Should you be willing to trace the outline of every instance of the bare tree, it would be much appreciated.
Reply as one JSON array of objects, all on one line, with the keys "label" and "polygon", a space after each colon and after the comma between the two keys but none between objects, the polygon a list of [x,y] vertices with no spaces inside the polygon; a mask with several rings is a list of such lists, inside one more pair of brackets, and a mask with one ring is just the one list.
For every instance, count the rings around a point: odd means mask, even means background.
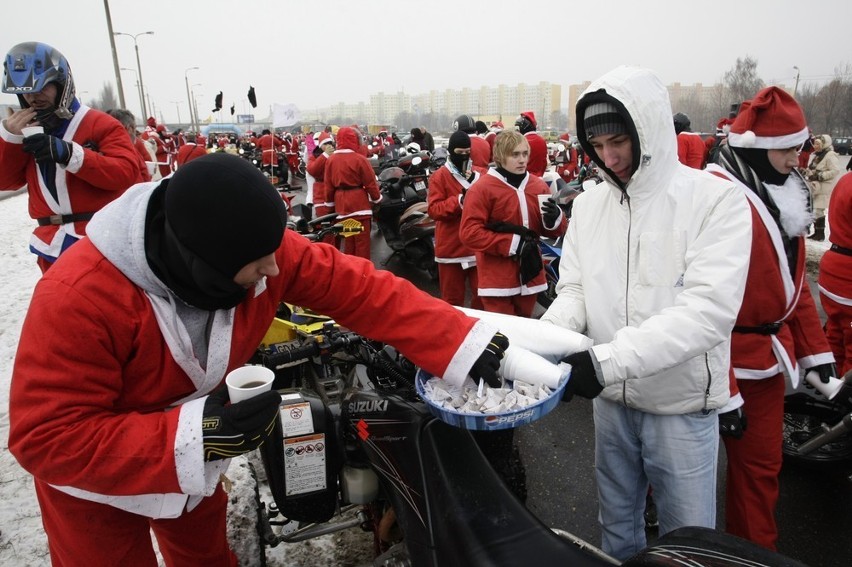
[{"label": "bare tree", "polygon": [[808,83],[800,86],[797,92],[797,101],[802,108],[807,122],[812,129],[817,116],[819,107],[818,96],[820,90],[814,83]]},{"label": "bare tree", "polygon": [[726,72],[724,76],[724,82],[729,92],[730,103],[738,103],[752,98],[765,84],[763,80],[757,75],[757,60],[747,56],[743,59],[737,58],[736,63],[734,68]]},{"label": "bare tree", "polygon": [[116,109],[120,107],[112,84],[108,82],[104,82],[100,94],[99,98],[95,99],[86,104],[95,108],[102,110]]}]

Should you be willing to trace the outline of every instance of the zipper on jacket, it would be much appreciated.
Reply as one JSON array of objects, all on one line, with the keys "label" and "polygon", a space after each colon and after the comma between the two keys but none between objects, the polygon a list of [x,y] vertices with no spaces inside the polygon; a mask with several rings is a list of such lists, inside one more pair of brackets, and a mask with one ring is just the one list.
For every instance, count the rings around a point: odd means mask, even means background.
[{"label": "zipper on jacket", "polygon": [[710,413],[711,410],[708,407],[710,395],[710,391],[712,380],[712,374],[709,365],[709,353],[704,353],[705,361],[705,367],[707,371],[707,385],[705,390],[704,399],[704,406],[702,410],[702,414],[706,415]]},{"label": "zipper on jacket", "polygon": [[[620,202],[623,206],[626,200],[628,211],[627,253],[626,268],[625,307],[625,326],[629,326],[629,302],[630,278],[629,274],[630,260],[630,238],[632,230],[632,209],[630,205],[630,199],[623,187]],[[628,407],[626,392],[626,387],[627,381],[622,381],[622,397],[625,407]]]}]

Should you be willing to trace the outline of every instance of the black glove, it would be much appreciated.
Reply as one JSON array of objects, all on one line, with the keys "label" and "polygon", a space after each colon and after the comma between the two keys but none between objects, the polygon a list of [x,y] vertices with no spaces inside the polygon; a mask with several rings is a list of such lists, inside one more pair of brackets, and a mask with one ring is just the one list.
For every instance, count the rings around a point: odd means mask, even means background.
[{"label": "black glove", "polygon": [[720,435],[727,436],[737,439],[742,438],[743,434],[747,427],[747,419],[742,407],[723,413],[718,414]]},{"label": "black glove", "polygon": [[501,380],[498,375],[500,364],[509,345],[509,339],[498,331],[492,338],[472,367],[469,372],[470,376],[478,382],[481,378],[491,387],[496,388],[501,386]]},{"label": "black glove", "polygon": [[228,388],[224,386],[210,394],[206,401],[203,412],[202,429],[205,461],[210,461],[234,457],[258,448],[273,430],[278,417],[281,398],[280,394],[274,390],[266,392],[249,399],[230,405],[224,405],[229,401]]},{"label": "black glove", "polygon": [[522,284],[526,284],[540,274],[543,268],[543,263],[539,249],[539,245],[538,239],[534,232],[530,231],[521,237],[515,258],[519,263],[519,273]]},{"label": "black glove", "polygon": [[817,373],[822,383],[827,384],[829,383],[829,377],[837,377],[836,367],[834,363],[827,363],[819,365],[806,369],[806,374],[813,371]]},{"label": "black glove", "polygon": [[591,399],[597,397],[603,389],[603,386],[598,379],[596,373],[592,360],[590,351],[584,351],[572,354],[560,360],[572,366],[568,382],[564,390],[562,400],[567,402],[571,400],[575,394],[585,398]]},{"label": "black glove", "polygon": [[561,211],[553,198],[548,198],[542,205],[543,210],[542,215],[545,227],[553,227],[556,223]]},{"label": "black glove", "polygon": [[46,134],[37,134],[24,138],[23,150],[34,155],[35,160],[39,163],[55,162],[62,165],[67,165],[71,159],[72,153],[72,144],[54,136]]}]

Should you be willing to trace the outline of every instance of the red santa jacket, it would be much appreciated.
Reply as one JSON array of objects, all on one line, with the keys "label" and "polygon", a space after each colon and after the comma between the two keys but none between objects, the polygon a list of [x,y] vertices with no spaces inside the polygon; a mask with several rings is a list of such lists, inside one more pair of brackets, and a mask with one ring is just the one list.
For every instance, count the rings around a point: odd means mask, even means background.
[{"label": "red santa jacket", "polygon": [[520,283],[519,262],[514,258],[521,240],[517,234],[496,232],[485,227],[489,223],[503,221],[529,228],[541,236],[555,238],[563,234],[567,225],[565,217],[561,214],[554,228],[544,228],[537,195],[551,195],[551,190],[540,178],[529,174],[517,189],[511,185],[493,168],[486,173],[466,193],[460,229],[461,241],[475,251],[479,281],[478,292],[480,296],[506,296],[535,294],[547,288],[543,269],[533,280],[524,285]]},{"label": "red santa jacket", "polygon": [[333,204],[329,202],[325,180],[325,167],[328,161],[328,154],[323,152],[318,156],[310,156],[306,169],[308,174],[314,177],[313,193],[314,211],[316,216],[321,216],[332,212]]},{"label": "red santa jacket", "polygon": [[703,169],[705,164],[705,158],[706,146],[704,142],[698,134],[690,132],[682,132],[677,134],[678,156],[679,161],[683,164],[696,169]]},{"label": "red santa jacket", "polygon": [[337,149],[328,159],[325,169],[326,200],[341,217],[364,216],[372,216],[371,204],[381,200],[381,195],[372,166],[367,158],[358,153],[358,137],[354,129],[343,127],[337,133]]},{"label": "red santa jacket", "polygon": [[284,143],[281,139],[270,134],[265,134],[258,138],[256,144],[257,148],[261,149],[262,165],[266,166],[273,165],[277,166],[278,164],[277,152],[281,151],[284,147]]},{"label": "red santa jacket", "polygon": [[[799,381],[799,364],[806,368],[834,361],[805,277],[805,241],[802,235],[793,239],[793,245],[798,247],[797,262],[791,271],[781,240],[781,231],[766,206],[754,192],[718,166],[711,164],[708,170],[738,184],[749,199],[752,215],[752,230],[751,257],[743,301],[732,335],[731,359],[736,379],[766,379],[785,372],[795,388]],[[737,329],[756,328],[775,323],[782,323],[776,334],[764,334],[757,332],[742,332]]]},{"label": "red santa jacket", "polygon": [[[9,448],[23,467],[39,479],[58,487],[70,487],[77,496],[98,502],[100,497],[135,496],[138,514],[180,515],[187,495],[202,495],[210,490],[202,455],[201,414],[206,394],[221,384],[226,373],[248,362],[270,325],[280,301],[285,300],[327,314],[346,327],[397,347],[415,363],[437,375],[462,379],[496,329],[468,317],[451,306],[418,292],[410,282],[376,269],[369,261],[341,254],[329,246],[315,245],[288,229],[276,254],[280,275],[265,280],[265,288],[253,292],[231,312],[217,310],[212,333],[223,345],[202,369],[195,360],[188,368],[175,361],[190,355],[173,353],[164,337],[152,301],[168,310],[168,299],[150,297],[101,254],[89,238],[78,243],[38,282],[22,331],[13,372],[10,400]],[[419,329],[427,328],[442,340],[426,349]],[[335,283],[346,282],[347,293],[328,293]]]},{"label": "red santa jacket", "polygon": [[[73,151],[68,167],[57,166],[52,177],[45,179],[32,155],[23,151],[23,137],[13,135],[0,124],[0,190],[16,190],[26,184],[28,188],[30,217],[36,219],[59,215],[93,213],[122,194],[129,186],[142,181],[137,153],[126,131],[118,121],[103,112],[81,105],[70,122],[63,137],[64,141],[73,142]],[[30,241],[30,250],[51,261],[56,259],[69,243],[85,235],[86,220],[57,225],[36,226]]]},{"label": "red santa jacket", "polygon": [[474,171],[474,179],[470,182],[457,173],[456,169],[448,162],[430,176],[428,195],[427,199],[429,216],[435,220],[435,235],[434,239],[435,253],[435,260],[440,263],[475,263],[475,253],[461,241],[459,234],[462,214],[461,197],[485,171]]},{"label": "red santa jacket", "polygon": [[470,134],[471,148],[471,161],[474,166],[481,168],[484,170],[488,168],[492,160],[492,149],[488,142],[484,139],[475,134]]},{"label": "red santa jacket", "polygon": [[539,177],[545,173],[548,165],[548,157],[547,142],[536,132],[529,132],[524,135],[530,146],[530,154],[527,169],[528,172]]},{"label": "red santa jacket", "polygon": [[[852,306],[852,256],[846,253],[830,249],[823,254],[819,268],[819,291],[842,305]],[[847,173],[841,177],[832,192],[829,203],[828,214],[828,220],[831,231],[829,237],[832,244],[847,251],[852,250],[852,173]]]}]

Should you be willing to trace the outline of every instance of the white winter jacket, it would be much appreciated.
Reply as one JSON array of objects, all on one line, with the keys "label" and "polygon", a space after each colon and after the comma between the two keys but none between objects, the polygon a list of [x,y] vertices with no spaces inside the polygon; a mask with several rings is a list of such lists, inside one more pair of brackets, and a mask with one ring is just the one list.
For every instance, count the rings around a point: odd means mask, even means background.
[{"label": "white winter jacket", "polygon": [[743,297],[751,245],[751,216],[744,193],[730,182],[680,164],[667,91],[660,81],[647,70],[620,67],[590,85],[577,103],[582,110],[584,97],[601,89],[624,105],[635,125],[641,150],[640,165],[623,190],[604,172],[605,181],[576,198],[563,249],[557,298],[541,319],[587,334],[594,341],[593,354],[597,360],[605,387],[600,396],[654,414],[680,414],[722,408],[729,398],[730,335]]}]

